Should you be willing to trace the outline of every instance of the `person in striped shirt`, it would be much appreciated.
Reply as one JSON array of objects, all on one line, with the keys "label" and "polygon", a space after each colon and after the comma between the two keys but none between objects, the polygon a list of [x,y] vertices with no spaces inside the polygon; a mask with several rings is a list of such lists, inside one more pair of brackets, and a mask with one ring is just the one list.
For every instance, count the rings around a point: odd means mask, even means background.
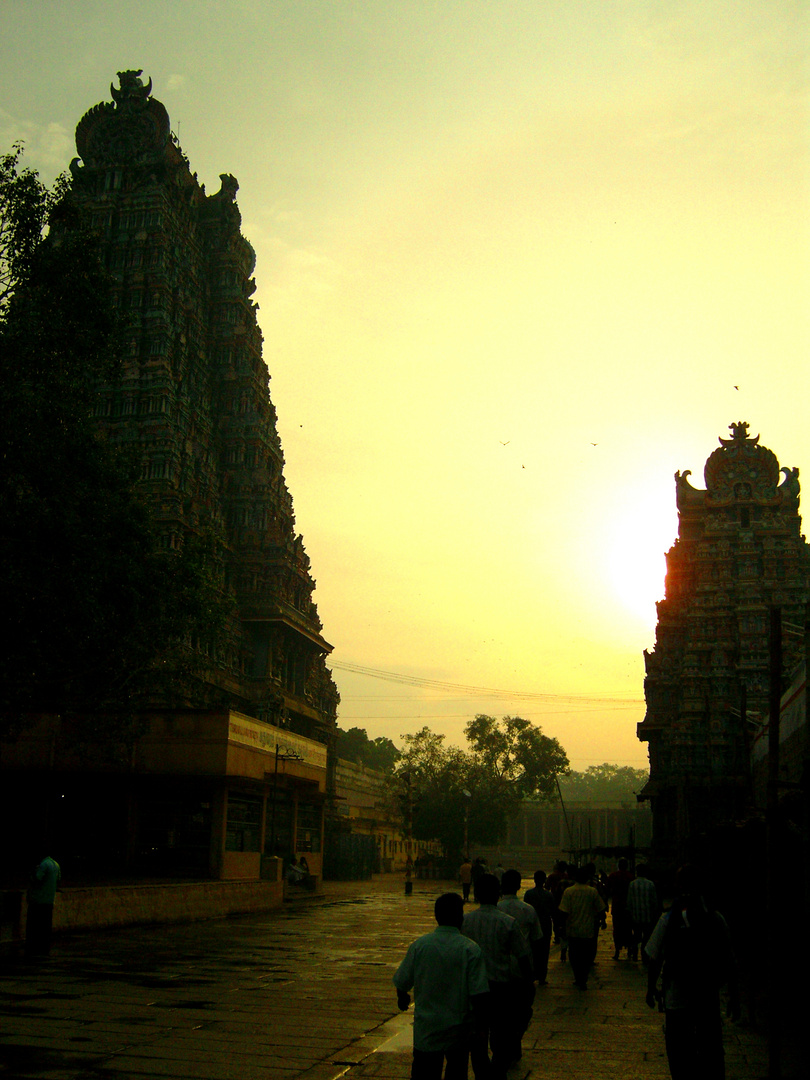
[{"label": "person in striped shirt", "polygon": [[[516,1047],[514,1018],[525,999],[527,985],[533,983],[530,947],[517,921],[497,907],[500,894],[500,883],[495,875],[483,874],[475,884],[475,896],[480,907],[465,914],[461,932],[479,945],[484,956],[490,991],[490,1007],[488,1025],[477,1033],[471,1045],[471,1060],[476,1080],[503,1080],[509,1067],[520,1055],[519,1038]],[[513,978],[512,959],[517,963],[519,978]],[[492,1051],[491,1062],[488,1054],[490,1046]]]},{"label": "person in striped shirt", "polygon": [[643,963],[646,967],[649,961],[644,949],[661,913],[661,904],[655,884],[649,878],[647,865],[639,864],[636,869],[636,876],[629,886],[627,896],[627,911],[631,921],[631,943],[629,953],[629,960],[637,960],[640,948]]}]

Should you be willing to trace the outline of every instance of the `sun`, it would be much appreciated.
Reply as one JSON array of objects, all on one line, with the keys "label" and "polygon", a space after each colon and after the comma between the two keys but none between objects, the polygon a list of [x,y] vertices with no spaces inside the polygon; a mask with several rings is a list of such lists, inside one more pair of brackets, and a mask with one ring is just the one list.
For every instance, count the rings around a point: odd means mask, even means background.
[{"label": "sun", "polygon": [[664,597],[666,566],[665,553],[673,543],[672,526],[669,514],[664,520],[641,513],[628,513],[611,528],[606,552],[608,577],[613,591],[626,610],[654,628],[657,619],[656,602]]}]

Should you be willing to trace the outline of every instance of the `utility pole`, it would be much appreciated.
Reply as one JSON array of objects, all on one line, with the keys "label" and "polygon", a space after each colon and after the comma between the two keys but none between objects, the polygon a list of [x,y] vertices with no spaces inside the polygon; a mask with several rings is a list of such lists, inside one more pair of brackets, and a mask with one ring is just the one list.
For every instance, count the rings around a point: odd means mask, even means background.
[{"label": "utility pole", "polygon": [[768,974],[767,980],[769,1011],[768,1038],[768,1080],[781,1080],[780,1048],[781,1044],[781,981],[779,977],[779,961],[780,951],[784,944],[776,911],[776,883],[781,881],[778,845],[779,748],[782,668],[782,630],[781,607],[771,607],[769,633],[769,710],[766,821],[767,841],[766,876],[766,922],[768,938],[767,956]]}]

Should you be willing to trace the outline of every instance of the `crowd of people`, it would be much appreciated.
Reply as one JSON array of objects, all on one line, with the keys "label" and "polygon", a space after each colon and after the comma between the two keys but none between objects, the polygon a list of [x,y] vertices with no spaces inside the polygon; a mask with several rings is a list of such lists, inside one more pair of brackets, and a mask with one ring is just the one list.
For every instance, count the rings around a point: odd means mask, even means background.
[{"label": "crowd of people", "polygon": [[[459,870],[460,893],[444,893],[435,903],[436,930],[414,941],[393,977],[400,1009],[409,1008],[411,990],[415,994],[413,1080],[457,1080],[466,1080],[469,1062],[476,1080],[501,1080],[522,1055],[522,1040],[532,1016],[536,989],[548,983],[550,945],[558,943],[560,961],[569,963],[575,987],[585,992],[596,954],[599,932],[606,931],[609,910],[615,960],[640,961],[646,970],[646,1004],[665,1013],[665,1044],[672,1080],[724,1080],[720,989],[728,985],[730,1016],[739,1016],[735,963],[727,923],[705,900],[700,875],[690,866],[679,870],[674,901],[664,912],[658,890],[645,864],[632,868],[621,858],[612,874],[597,871],[593,863],[573,867],[560,860],[550,873],[537,869],[533,886],[519,899],[523,877],[518,869],[504,869],[500,862],[490,871],[484,859],[466,859]],[[469,908],[471,893],[478,908]]]}]

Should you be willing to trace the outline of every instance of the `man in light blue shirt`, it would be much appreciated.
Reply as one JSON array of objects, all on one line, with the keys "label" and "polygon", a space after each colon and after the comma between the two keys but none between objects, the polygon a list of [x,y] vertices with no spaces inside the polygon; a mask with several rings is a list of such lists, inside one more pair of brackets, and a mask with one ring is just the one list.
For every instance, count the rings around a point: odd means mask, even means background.
[{"label": "man in light blue shirt", "polygon": [[50,950],[53,910],[55,896],[61,877],[61,871],[58,863],[49,856],[44,856],[31,875],[27,897],[26,939],[25,950],[28,957],[47,956]]},{"label": "man in light blue shirt", "polygon": [[454,892],[439,896],[434,906],[437,929],[413,942],[393,978],[400,1010],[407,1009],[410,1003],[410,989],[415,991],[414,1045],[411,1080],[441,1080],[443,1064],[446,1058],[445,1080],[466,1080],[470,1042],[478,1016],[486,1010],[489,987],[484,959],[479,946],[461,934],[464,908],[462,897]]}]

